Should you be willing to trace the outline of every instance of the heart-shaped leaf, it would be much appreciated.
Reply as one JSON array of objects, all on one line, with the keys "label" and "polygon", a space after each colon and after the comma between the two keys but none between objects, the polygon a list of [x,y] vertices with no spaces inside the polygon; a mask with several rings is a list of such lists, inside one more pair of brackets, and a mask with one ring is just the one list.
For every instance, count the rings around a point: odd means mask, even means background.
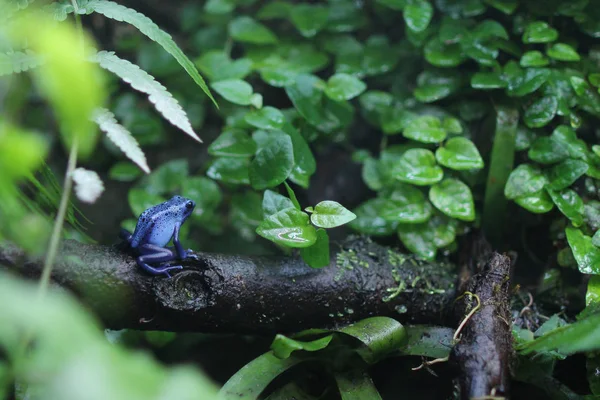
[{"label": "heart-shaped leaf", "polygon": [[228,27],[230,36],[236,41],[257,44],[273,44],[278,42],[277,36],[264,25],[247,16],[241,16],[234,19],[230,22]]},{"label": "heart-shaped leaf", "polygon": [[563,43],[556,43],[546,51],[548,57],[561,61],[574,62],[580,60],[580,56],[575,49],[573,49],[570,45]]},{"label": "heart-shaped leaf", "polygon": [[579,160],[568,159],[550,168],[548,175],[549,182],[548,187],[554,190],[561,190],[568,187],[585,174],[589,167],[586,162]]},{"label": "heart-shaped leaf", "polygon": [[300,4],[294,5],[290,13],[291,21],[304,37],[314,37],[320,30],[324,28],[327,22],[329,14],[329,10],[326,6],[301,3]]},{"label": "heart-shaped leaf", "polygon": [[281,111],[273,107],[267,106],[258,110],[251,111],[243,117],[247,123],[257,128],[269,130],[270,129],[278,129],[282,128],[285,122],[285,117]]},{"label": "heart-shaped leaf", "polygon": [[435,155],[438,162],[444,166],[456,170],[463,170],[480,169],[484,167],[484,163],[482,158],[474,143],[468,139],[461,137],[456,137],[448,140],[442,147],[438,148]]},{"label": "heart-shaped leaf", "polygon": [[343,225],[355,219],[356,215],[335,201],[322,201],[315,206],[311,218],[311,222],[318,227],[327,228],[332,228]]},{"label": "heart-shaped leaf", "polygon": [[251,85],[244,81],[239,79],[233,79],[231,80],[226,80],[215,82],[211,86],[217,93],[230,102],[239,105],[251,105],[253,90]]},{"label": "heart-shaped leaf", "polygon": [[592,238],[586,235],[579,229],[571,227],[567,227],[565,231],[567,239],[579,268],[580,272],[586,274],[600,274],[600,248],[593,245]]},{"label": "heart-shaped leaf", "polygon": [[577,193],[569,189],[559,192],[548,189],[548,193],[554,203],[563,214],[569,218],[575,227],[581,226],[583,222],[584,206],[583,200],[582,200]]},{"label": "heart-shaped leaf", "polygon": [[544,96],[533,102],[525,111],[524,118],[526,125],[531,128],[539,128],[548,124],[555,116],[558,108],[558,99],[554,96]]},{"label": "heart-shaped leaf", "polygon": [[363,234],[374,236],[387,236],[392,234],[396,230],[397,223],[384,219],[381,214],[386,209],[389,202],[388,200],[381,198],[375,198],[367,201],[355,209],[354,212],[357,216],[357,218],[349,224],[351,228]]},{"label": "heart-shaped leaf", "polygon": [[470,189],[465,183],[456,179],[448,178],[430,188],[429,195],[429,199],[434,206],[445,214],[451,217],[466,221],[473,221],[475,218],[475,212],[472,194]]},{"label": "heart-shaped leaf", "polygon": [[523,67],[543,67],[548,65],[549,61],[541,52],[536,50],[525,52],[522,56],[520,60],[520,65]]},{"label": "heart-shaped leaf", "polygon": [[405,247],[413,253],[426,260],[432,260],[436,258],[437,248],[434,241],[434,233],[427,223],[423,223],[421,224],[400,224],[398,227],[398,235]]},{"label": "heart-shaped leaf", "polygon": [[280,211],[290,208],[296,208],[292,200],[280,194],[270,190],[265,190],[262,203],[262,209],[265,216],[269,216],[274,214]]},{"label": "heart-shaped leaf", "polygon": [[554,206],[553,201],[545,190],[542,190],[536,193],[514,199],[515,203],[533,213],[539,214],[548,212],[552,210]]},{"label": "heart-shaped leaf", "polygon": [[403,136],[409,139],[425,143],[437,143],[442,141],[446,138],[447,134],[443,128],[440,119],[434,116],[426,115],[411,120],[407,125],[403,132]]},{"label": "heart-shaped leaf", "polygon": [[546,43],[554,41],[558,38],[558,31],[550,27],[546,22],[540,21],[535,21],[528,24],[523,35],[522,39],[524,43]]},{"label": "heart-shaped leaf", "polygon": [[428,27],[433,15],[433,6],[426,0],[409,0],[404,10],[403,16],[407,26],[412,32],[422,32]]},{"label": "heart-shaped leaf", "polygon": [[509,199],[514,199],[532,195],[542,190],[548,181],[545,176],[539,168],[530,164],[521,164],[510,173],[508,180],[504,189],[505,196]]},{"label": "heart-shaped leaf", "polygon": [[387,202],[383,205],[382,209],[379,210],[381,217],[388,221],[404,223],[421,223],[427,221],[431,215],[431,206],[421,191],[413,186],[399,182],[391,193],[383,193]]},{"label": "heart-shaped leaf", "polygon": [[256,144],[248,134],[242,130],[238,129],[225,130],[219,137],[218,136],[208,148],[208,153],[214,156],[245,157],[253,156],[257,148]]},{"label": "heart-shaped leaf", "polygon": [[279,185],[288,178],[294,166],[293,146],[290,136],[282,134],[274,137],[268,142],[266,146],[259,150],[250,165],[248,173],[252,187],[259,190]]},{"label": "heart-shaped leaf", "polygon": [[312,268],[321,268],[329,265],[330,261],[330,255],[329,238],[327,232],[323,229],[317,229],[317,239],[315,244],[309,247],[303,248],[300,251],[302,259]]},{"label": "heart-shaped leaf", "polygon": [[333,100],[340,101],[349,100],[359,95],[366,90],[366,84],[354,76],[343,73],[339,73],[334,75],[329,79],[325,88],[325,94]]},{"label": "heart-shaped leaf", "polygon": [[436,164],[435,156],[430,150],[415,148],[407,151],[401,156],[398,162],[394,164],[392,173],[395,178],[401,181],[414,184],[420,186],[430,185],[439,182],[443,177],[443,169]]},{"label": "heart-shaped leaf", "polygon": [[316,229],[309,223],[309,218],[307,214],[294,208],[287,208],[267,217],[257,228],[256,233],[263,237],[276,243],[287,247],[300,248],[308,247],[314,244],[317,239]]},{"label": "heart-shaped leaf", "polygon": [[248,184],[250,183],[248,175],[249,160],[245,158],[241,158],[219,157],[212,163],[206,173],[206,175],[212,179],[233,184]]},{"label": "heart-shaped leaf", "polygon": [[566,159],[569,155],[567,147],[553,137],[543,136],[534,140],[528,152],[528,157],[532,160],[542,164],[553,164]]}]

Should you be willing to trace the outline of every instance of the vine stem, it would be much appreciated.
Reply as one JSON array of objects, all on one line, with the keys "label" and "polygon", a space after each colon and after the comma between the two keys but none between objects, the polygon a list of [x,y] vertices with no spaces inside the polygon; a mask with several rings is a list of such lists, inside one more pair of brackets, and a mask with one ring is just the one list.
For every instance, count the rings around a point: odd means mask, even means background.
[{"label": "vine stem", "polygon": [[38,295],[38,299],[42,299],[46,293],[49,284],[49,280],[57,252],[61,234],[64,223],[64,220],[73,183],[72,176],[76,166],[78,147],[78,142],[75,136],[71,147],[65,176],[65,180],[58,211],[56,216],[52,233],[39,284]]}]

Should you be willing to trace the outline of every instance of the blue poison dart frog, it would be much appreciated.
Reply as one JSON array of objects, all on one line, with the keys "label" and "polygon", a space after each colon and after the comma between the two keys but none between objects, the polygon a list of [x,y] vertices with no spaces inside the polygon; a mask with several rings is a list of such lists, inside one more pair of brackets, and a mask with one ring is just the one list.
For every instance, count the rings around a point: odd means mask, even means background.
[{"label": "blue poison dart frog", "polygon": [[[170,200],[147,209],[139,216],[134,233],[132,234],[126,230],[121,231],[120,236],[137,255],[137,264],[149,273],[156,275],[164,274],[170,277],[169,271],[182,269],[182,265],[170,265],[154,267],[149,264],[164,263],[178,259],[193,258],[198,257],[188,255],[189,250],[184,250],[179,240],[180,229],[185,220],[193,213],[195,202],[181,196],[174,196]],[[174,247],[165,247],[172,238]]]}]

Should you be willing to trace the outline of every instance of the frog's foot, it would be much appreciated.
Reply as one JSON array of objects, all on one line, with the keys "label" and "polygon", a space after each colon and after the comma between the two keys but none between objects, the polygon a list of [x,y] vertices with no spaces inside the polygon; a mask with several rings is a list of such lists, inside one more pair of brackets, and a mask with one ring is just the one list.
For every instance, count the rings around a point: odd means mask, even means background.
[{"label": "frog's foot", "polygon": [[179,265],[174,266],[152,267],[149,263],[160,263],[172,261],[177,259],[177,254],[169,249],[149,244],[145,244],[139,247],[139,250],[141,254],[137,259],[137,264],[146,271],[154,275],[159,275],[163,274],[170,278],[171,276],[168,271],[175,270],[180,270],[184,268]]},{"label": "frog's foot", "polygon": [[132,239],[132,234],[128,231],[125,229],[121,229],[119,236],[122,240],[128,243],[131,243]]},{"label": "frog's foot", "polygon": [[198,260],[200,259],[198,255],[196,255],[192,249],[187,249],[186,252],[186,257],[184,258],[189,259]]}]

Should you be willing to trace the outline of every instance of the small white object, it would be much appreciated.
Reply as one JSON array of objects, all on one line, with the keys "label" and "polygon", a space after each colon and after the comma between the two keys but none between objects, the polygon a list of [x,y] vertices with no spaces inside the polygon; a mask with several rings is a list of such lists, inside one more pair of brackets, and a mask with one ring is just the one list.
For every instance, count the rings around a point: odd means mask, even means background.
[{"label": "small white object", "polygon": [[104,184],[96,172],[82,168],[76,168],[72,175],[72,178],[75,184],[75,192],[78,199],[83,202],[93,204],[100,196],[104,190]]}]

